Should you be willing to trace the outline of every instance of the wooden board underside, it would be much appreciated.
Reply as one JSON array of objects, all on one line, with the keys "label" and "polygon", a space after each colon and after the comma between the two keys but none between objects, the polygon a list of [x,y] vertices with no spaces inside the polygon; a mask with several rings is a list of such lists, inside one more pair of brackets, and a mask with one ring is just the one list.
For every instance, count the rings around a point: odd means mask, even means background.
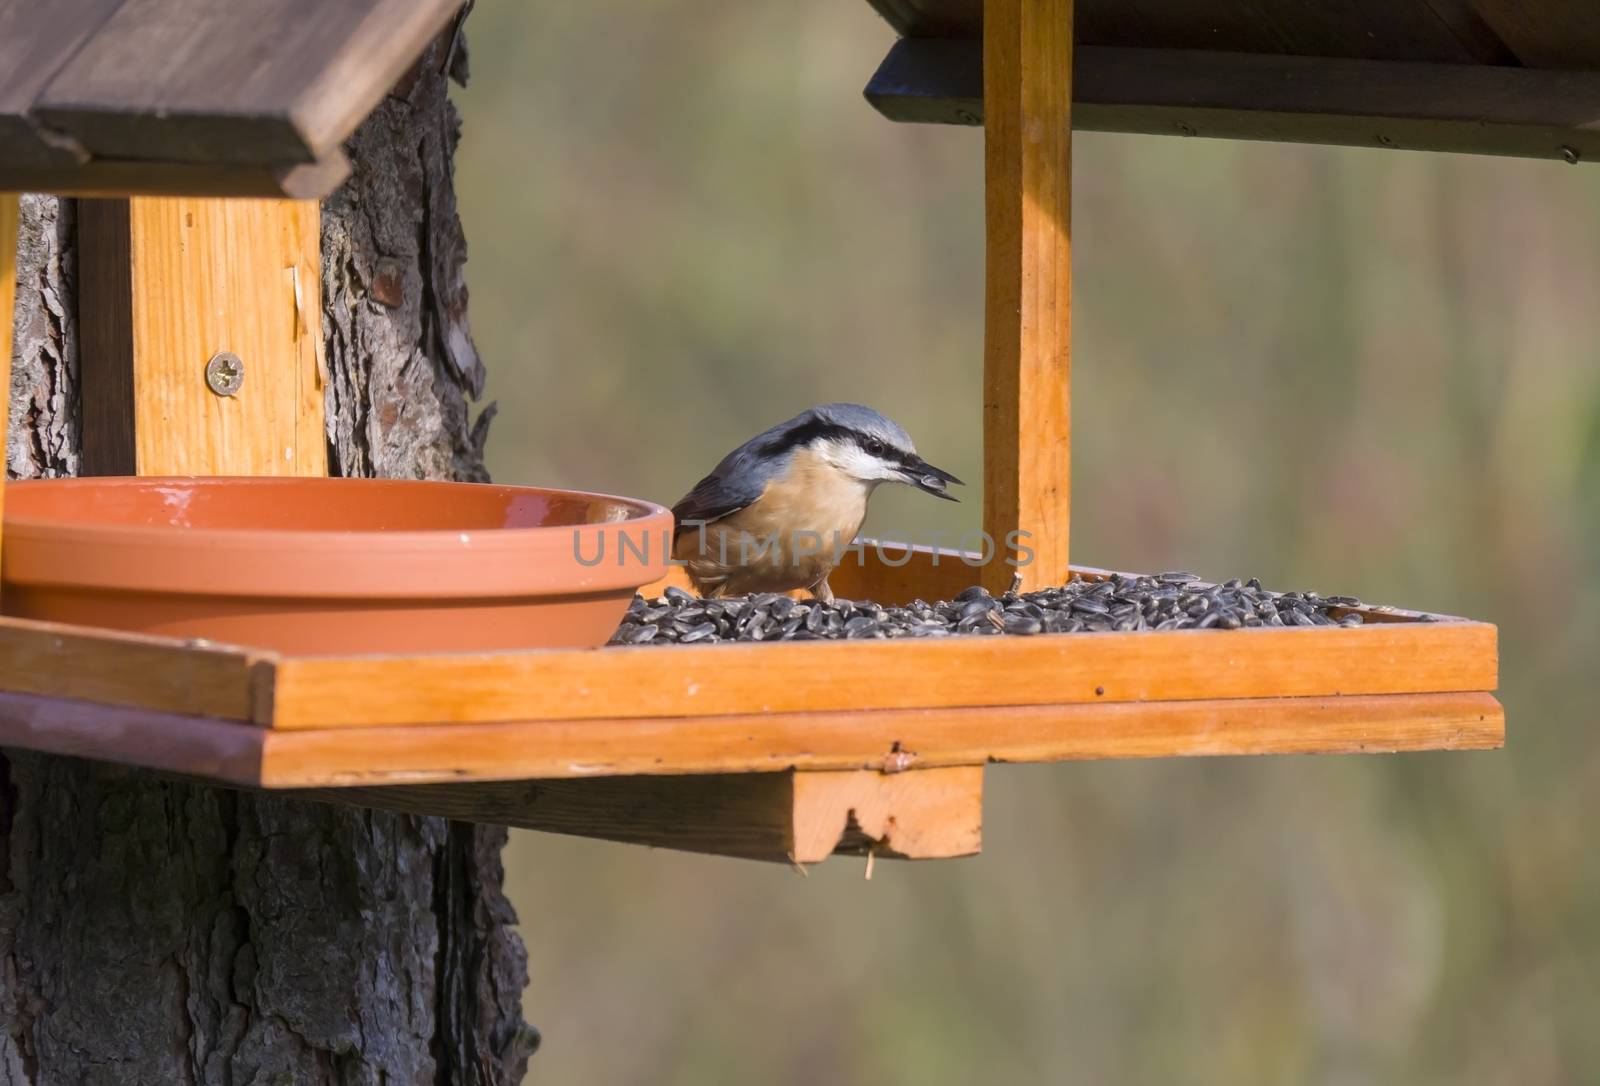
[{"label": "wooden board underside", "polygon": [[681,850],[779,862],[816,863],[835,853],[911,859],[949,858],[974,854],[981,848],[983,767],[965,765],[895,773],[860,770],[606,778],[316,789],[291,793],[308,798]]},{"label": "wooden board underside", "polygon": [[697,719],[629,719],[546,721],[281,732],[240,726],[233,722],[8,693],[0,695],[0,745],[94,758],[247,786],[309,788],[501,780],[813,770],[900,770],[950,765],[1146,757],[1492,749],[1504,743],[1503,711],[1488,693],[1192,701],[1186,702],[743,715]]},{"label": "wooden board underside", "polygon": [[[1076,17],[1079,45],[1183,49],[1211,49],[1272,54],[1556,68],[1600,67],[1600,29],[1591,0],[1343,0],[1339,3],[1289,4],[1240,3],[1235,0],[1078,0]],[[983,0],[868,0],[901,34],[910,37],[976,39],[980,32]]]},{"label": "wooden board underside", "polygon": [[[128,195],[262,197],[296,199],[319,199],[333,192],[349,176],[350,166],[342,151],[335,151],[311,164],[220,165],[216,166],[94,159],[78,165],[36,167],[0,160],[0,191],[47,192],[65,196],[90,197]],[[0,135],[0,148],[6,144]]]},{"label": "wooden board underside", "polygon": [[[1418,64],[1383,61],[1179,50],[1079,46],[1075,61],[1073,126],[1085,130],[1318,143],[1562,159],[1600,159],[1600,71],[1558,71],[1462,64]],[[985,115],[982,48],[977,41],[905,39],[895,44],[864,92],[872,105],[892,121],[980,125]]]}]

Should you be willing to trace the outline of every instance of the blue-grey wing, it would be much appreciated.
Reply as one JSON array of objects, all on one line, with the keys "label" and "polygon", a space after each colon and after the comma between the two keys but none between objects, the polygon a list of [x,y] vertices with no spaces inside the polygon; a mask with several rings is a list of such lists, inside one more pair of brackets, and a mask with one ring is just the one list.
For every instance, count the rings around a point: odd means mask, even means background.
[{"label": "blue-grey wing", "polygon": [[783,431],[794,424],[792,420],[754,437],[730,453],[686,495],[672,509],[680,532],[687,521],[711,523],[747,507],[761,497],[771,479],[786,468],[790,451],[782,446]]},{"label": "blue-grey wing", "polygon": [[709,475],[672,508],[678,532],[702,524],[708,524],[746,508],[760,497],[760,491],[742,487],[730,487]]}]

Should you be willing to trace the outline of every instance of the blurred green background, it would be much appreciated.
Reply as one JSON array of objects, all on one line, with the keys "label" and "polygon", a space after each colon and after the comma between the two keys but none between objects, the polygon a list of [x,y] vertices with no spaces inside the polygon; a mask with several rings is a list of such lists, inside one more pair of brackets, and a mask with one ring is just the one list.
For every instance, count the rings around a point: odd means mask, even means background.
[{"label": "blurred green background", "polygon": [[[548,1083],[1568,1083],[1600,1080],[1600,866],[1591,837],[1600,796],[1600,667],[1600,167],[1437,155],[1085,134],[1075,142],[1074,553],[1078,562],[1132,569],[1182,568],[1479,617],[1499,623],[1509,746],[1503,753],[1102,763],[990,768],[983,856],[928,866],[834,860],[803,877],[778,867],[517,833],[506,860],[532,964],[526,1011],[547,1038],[529,1080]],[[496,479],[597,488],[673,501],[735,443],[817,400],[860,399],[902,421],[932,461],[979,480],[983,146],[979,131],[890,125],[859,93],[893,37],[862,0],[673,0],[522,4],[478,5],[458,180],[469,238],[473,323],[501,409],[488,449]],[[868,531],[917,540],[976,528],[979,493],[957,506],[885,489]]]}]

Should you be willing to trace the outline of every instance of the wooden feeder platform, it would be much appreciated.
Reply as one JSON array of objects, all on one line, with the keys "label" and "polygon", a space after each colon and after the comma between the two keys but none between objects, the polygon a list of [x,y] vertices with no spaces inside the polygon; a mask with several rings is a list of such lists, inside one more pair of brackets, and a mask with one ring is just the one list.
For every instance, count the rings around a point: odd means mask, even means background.
[{"label": "wooden feeder platform", "polygon": [[[1206,755],[1483,749],[1503,743],[1495,626],[1389,608],[1359,607],[1361,627],[1098,633],[396,656],[304,657],[0,618],[0,745],[106,760],[224,785],[712,853],[808,864],[837,851],[931,859],[978,851],[985,766],[997,762]],[[185,0],[0,0],[0,348],[7,348],[18,190],[109,196],[80,208],[84,462],[92,472],[148,474],[325,474],[320,270],[317,204],[347,173],[339,145],[426,54],[439,63],[460,0],[268,0],[204,13]],[[871,0],[901,36],[867,90],[868,101],[892,119],[984,125],[986,239],[983,530],[994,541],[1027,534],[1026,590],[1104,574],[1070,565],[1071,149],[1073,127],[1539,156],[1573,162],[1600,155],[1600,38],[1581,0],[1422,0],[1282,10],[1211,0],[1145,6],[1087,0]],[[949,598],[976,578],[963,563],[920,550],[833,576],[841,597],[895,603]],[[252,378],[236,396],[212,396],[200,376],[210,356],[242,352]],[[1010,585],[1013,567],[995,560],[975,576],[993,593]]]},{"label": "wooden feeder platform", "polygon": [[[965,855],[980,847],[982,768],[991,763],[1143,757],[1481,749],[1502,744],[1503,715],[1496,701],[1496,630],[1489,624],[1385,608],[1355,607],[1364,626],[967,637],[925,641],[829,641],[402,656],[299,657],[7,619],[0,628],[0,744],[119,762],[244,787],[301,791],[362,804],[752,858],[814,862],[837,850],[916,858]],[[937,590],[962,567],[953,554],[936,570],[921,550],[898,575]]]}]

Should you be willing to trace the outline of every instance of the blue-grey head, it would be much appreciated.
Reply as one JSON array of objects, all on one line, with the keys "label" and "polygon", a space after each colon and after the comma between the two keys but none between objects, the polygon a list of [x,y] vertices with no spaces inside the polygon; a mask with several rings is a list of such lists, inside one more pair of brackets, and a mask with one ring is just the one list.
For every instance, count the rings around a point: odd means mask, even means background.
[{"label": "blue-grey head", "polygon": [[911,438],[903,428],[871,407],[847,403],[835,403],[816,406],[774,429],[786,445],[806,448],[838,470],[868,486],[881,482],[902,482],[946,500],[958,500],[947,492],[946,484],[962,482],[952,474],[927,462],[919,455]]},{"label": "blue-grey head", "polygon": [[869,491],[882,481],[903,482],[946,500],[958,500],[946,492],[946,485],[962,481],[921,458],[905,430],[878,412],[862,405],[837,403],[817,406],[766,430],[732,451],[672,508],[680,530],[688,523],[712,523],[760,500],[770,482],[790,472],[794,456],[802,450],[825,461],[843,477],[856,481]]}]

